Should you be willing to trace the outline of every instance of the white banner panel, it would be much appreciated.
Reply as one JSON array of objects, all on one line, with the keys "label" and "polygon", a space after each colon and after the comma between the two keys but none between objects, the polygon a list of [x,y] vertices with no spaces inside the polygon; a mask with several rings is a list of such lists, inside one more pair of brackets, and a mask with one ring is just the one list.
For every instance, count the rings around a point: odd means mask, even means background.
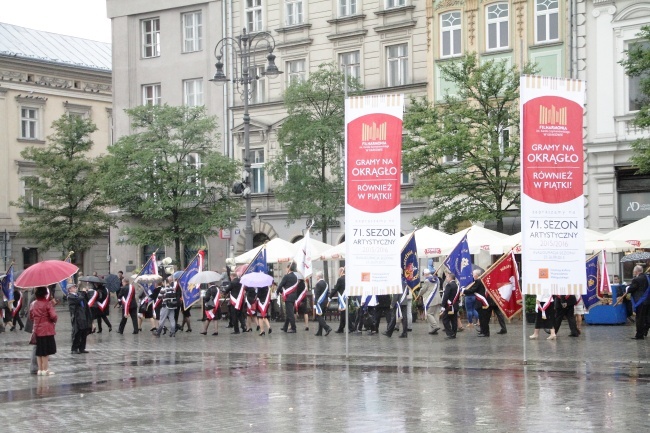
[{"label": "white banner panel", "polygon": [[521,178],[522,248],[522,289],[524,293],[542,295],[577,295],[586,294],[583,176],[583,113],[585,94],[585,83],[579,80],[533,76],[522,76],[521,81]]},{"label": "white banner panel", "polygon": [[345,110],[346,130],[346,198],[345,217],[346,263],[346,292],[348,296],[362,296],[370,294],[384,294],[401,293],[400,240],[400,202],[401,168],[403,95],[379,95],[347,98]]}]

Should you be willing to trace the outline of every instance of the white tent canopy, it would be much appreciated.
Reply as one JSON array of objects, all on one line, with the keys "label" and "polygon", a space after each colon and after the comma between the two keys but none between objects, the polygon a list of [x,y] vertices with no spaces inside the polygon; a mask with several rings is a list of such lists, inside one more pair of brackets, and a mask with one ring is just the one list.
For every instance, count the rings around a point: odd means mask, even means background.
[{"label": "white tent canopy", "polygon": [[620,241],[627,242],[637,248],[650,248],[650,216],[647,217],[625,226],[614,230],[604,235],[605,239],[613,241]]},{"label": "white tent canopy", "polygon": [[[319,260],[322,253],[332,248],[332,245],[327,244],[312,238],[310,238],[310,244],[311,248],[312,260]],[[306,241],[305,237],[294,243],[296,247],[296,252],[301,248],[303,248]],[[294,256],[281,258],[277,262],[289,262],[293,260]]]},{"label": "white tent canopy", "polygon": [[[266,259],[267,263],[276,263],[282,261],[288,261],[292,260],[298,250],[298,246],[289,242],[279,238],[275,238],[265,244],[266,246]],[[254,259],[256,255],[264,245],[261,245],[245,253],[235,257],[235,263],[240,264],[245,264],[249,263]]]},{"label": "white tent canopy", "polygon": [[[593,253],[601,250],[605,250],[608,252],[619,252],[630,251],[634,249],[632,245],[623,241],[618,241],[608,240],[606,235],[597,231],[589,229],[585,229],[585,253]],[[505,239],[503,245],[503,251],[504,253],[517,246],[515,249],[515,253],[521,253],[521,246],[522,238],[520,232]]]},{"label": "white tent canopy", "polygon": [[472,227],[460,231],[455,234],[450,236],[449,240],[442,246],[442,250],[440,255],[448,255],[458,244],[462,239],[466,233],[470,254],[479,254],[482,250],[493,255],[499,255],[503,253],[504,243],[509,236],[480,226],[473,225]]},{"label": "white tent canopy", "polygon": [[[449,244],[451,236],[441,231],[428,227],[424,227],[415,231],[415,238],[418,258],[435,257],[441,255],[443,247],[444,246]],[[410,236],[410,232],[400,238],[400,250],[404,247]]]},{"label": "white tent canopy", "polygon": [[343,242],[326,250],[321,253],[319,260],[337,260],[344,259],[346,246],[345,242]]}]

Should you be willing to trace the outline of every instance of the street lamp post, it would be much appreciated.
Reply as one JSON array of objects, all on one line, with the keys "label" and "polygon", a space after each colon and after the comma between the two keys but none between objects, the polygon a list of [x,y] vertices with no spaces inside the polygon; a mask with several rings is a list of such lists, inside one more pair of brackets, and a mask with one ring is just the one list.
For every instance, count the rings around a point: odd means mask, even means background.
[{"label": "street lamp post", "polygon": [[[245,201],[245,226],[244,230],[245,240],[245,251],[253,249],[253,234],[251,212],[250,179],[251,175],[250,144],[249,132],[250,128],[249,101],[251,94],[250,83],[259,78],[255,73],[251,74],[251,66],[257,70],[255,60],[258,53],[267,52],[267,62],[263,76],[273,78],[282,73],[275,64],[275,56],[272,52],[275,48],[275,40],[269,32],[260,32],[249,35],[244,28],[242,34],[236,38],[228,37],[221,39],[215,47],[214,53],[217,60],[215,65],[216,69],[215,76],[209,81],[223,83],[233,81],[235,88],[243,99],[244,151],[244,168],[243,181],[247,188],[244,190],[243,197]],[[226,77],[222,60],[224,56],[224,50],[230,48],[238,61],[234,61],[234,75],[230,80]]]}]

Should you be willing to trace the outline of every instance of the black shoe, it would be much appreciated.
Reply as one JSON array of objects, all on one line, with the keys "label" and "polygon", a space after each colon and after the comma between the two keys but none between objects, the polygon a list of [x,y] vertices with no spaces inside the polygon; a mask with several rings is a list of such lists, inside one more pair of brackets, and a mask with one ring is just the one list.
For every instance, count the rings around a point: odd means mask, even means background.
[{"label": "black shoe", "polygon": [[119,334],[123,334],[123,331],[119,331],[118,329],[117,333]]},{"label": "black shoe", "polygon": [[489,337],[489,335],[483,334],[478,334],[478,337]]},{"label": "black shoe", "polygon": [[214,336],[218,336],[218,332],[215,332],[211,334]]},{"label": "black shoe", "polygon": [[342,333],[345,331],[338,329],[340,330],[334,331],[337,333]]},{"label": "black shoe", "polygon": [[320,333],[317,333],[313,335],[317,336],[321,336],[324,334]]},{"label": "black shoe", "polygon": [[12,326],[10,329],[10,331],[15,331],[15,326]]},{"label": "black shoe", "polygon": [[435,328],[431,331],[428,333],[431,335],[437,335],[439,330],[440,330],[440,327],[437,327]]},{"label": "black shoe", "polygon": [[188,328],[185,332],[187,333],[187,332],[191,333],[192,331],[193,330]]},{"label": "black shoe", "polygon": [[112,327],[109,327],[108,330],[109,333],[112,332]]},{"label": "black shoe", "polygon": [[578,337],[581,335],[579,334],[575,334],[571,333],[573,334],[569,334],[569,337]]},{"label": "black shoe", "polygon": [[[507,330],[503,329],[502,329],[498,332],[496,333],[502,335],[504,334],[507,334]],[[550,334],[550,331],[546,332]]]},{"label": "black shoe", "polygon": [[170,332],[170,336],[169,334],[170,337],[175,337],[176,331],[174,332]]},{"label": "black shoe", "polygon": [[644,340],[644,337],[641,336],[641,337],[634,336],[636,337],[631,337],[631,339],[640,340]]},{"label": "black shoe", "polygon": [[207,332],[200,332],[201,335],[207,335]]},{"label": "black shoe", "polygon": [[399,335],[399,338],[407,338],[408,336],[408,334],[407,333],[403,333]]},{"label": "black shoe", "polygon": [[281,328],[281,331],[286,332],[287,332],[287,328]]},{"label": "black shoe", "polygon": [[260,330],[260,326],[259,325],[256,327],[256,331],[259,331]]},{"label": "black shoe", "polygon": [[550,328],[544,328],[544,332],[548,334],[550,334]]},{"label": "black shoe", "polygon": [[272,330],[273,329],[269,328],[268,333],[269,334],[271,334]]},{"label": "black shoe", "polygon": [[266,334],[264,330],[263,332],[259,333],[259,336],[265,336]]},{"label": "black shoe", "polygon": [[71,354],[80,354],[81,352],[77,349],[73,350],[72,349]]},{"label": "black shoe", "polygon": [[305,331],[309,331],[309,327],[307,327],[306,326]]},{"label": "black shoe", "polygon": [[138,331],[135,331],[131,334],[138,334]]},{"label": "black shoe", "polygon": [[227,325],[226,328],[233,328],[233,326],[231,325]]},{"label": "black shoe", "polygon": [[79,352],[82,354],[86,354],[91,352],[84,350]]},{"label": "black shoe", "polygon": [[382,332],[382,335],[384,335],[390,338],[392,335],[392,334],[387,333],[389,332]]},{"label": "black shoe", "polygon": [[408,332],[412,332],[412,329],[407,329]]},{"label": "black shoe", "polygon": [[238,331],[234,331],[230,334],[240,334],[240,332]]},{"label": "black shoe", "polygon": [[288,330],[287,333],[296,333],[296,330],[294,329],[290,330]]},{"label": "black shoe", "polygon": [[97,332],[98,334],[101,333],[102,333],[102,331],[100,328]]},{"label": "black shoe", "polygon": [[330,328],[326,330],[325,336],[327,336],[331,333],[332,329]]},{"label": "black shoe", "polygon": [[447,336],[446,339],[454,339],[457,337],[454,335],[452,336]]},{"label": "black shoe", "polygon": [[166,334],[168,330],[165,326],[163,329],[163,335],[167,335]]}]

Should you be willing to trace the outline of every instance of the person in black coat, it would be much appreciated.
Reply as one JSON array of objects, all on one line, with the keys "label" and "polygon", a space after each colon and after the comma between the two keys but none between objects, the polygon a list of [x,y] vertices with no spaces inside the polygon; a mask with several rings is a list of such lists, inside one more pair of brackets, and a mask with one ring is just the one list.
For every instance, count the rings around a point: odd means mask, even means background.
[{"label": "person in black coat", "polygon": [[230,296],[229,311],[231,323],[234,328],[233,334],[239,334],[240,332],[239,328],[241,324],[242,332],[247,332],[246,323],[246,312],[243,307],[245,303],[243,299],[238,303],[241,305],[234,305],[240,297],[240,292],[243,297],[246,293],[241,293],[242,287],[239,277],[235,273],[231,273],[231,280],[225,290],[226,297]]},{"label": "person in black coat", "polygon": [[286,317],[284,325],[281,329],[285,332],[292,333],[296,333],[296,326],[294,310],[295,306],[295,302],[297,298],[298,278],[294,272],[296,271],[296,267],[295,263],[291,263],[287,268],[287,272],[279,284],[277,290],[282,297],[285,303],[285,311]]},{"label": "person in black coat", "polygon": [[636,265],[633,270],[633,279],[627,287],[625,293],[630,294],[632,298],[632,302],[636,307],[636,333],[633,339],[642,340],[647,336],[648,330],[647,317],[650,300],[650,296],[643,301],[642,300],[648,288],[648,277],[643,272],[643,267],[640,265]]},{"label": "person in black coat", "polygon": [[110,320],[108,319],[108,315],[110,311],[110,294],[108,290],[104,284],[96,284],[95,290],[97,291],[98,297],[96,302],[97,312],[97,332],[100,333],[102,332],[102,321],[106,323],[110,333],[112,330],[112,326]]},{"label": "person in black coat", "polygon": [[318,329],[315,335],[318,336],[322,336],[325,330],[325,336],[329,335],[332,329],[325,321],[325,314],[327,310],[329,289],[328,285],[323,278],[323,271],[317,271],[316,276],[317,282],[314,288],[314,302],[320,307],[321,314],[318,314],[318,308],[317,311],[316,318],[319,325]]},{"label": "person in black coat", "polygon": [[457,331],[457,321],[458,301],[456,298],[459,288],[455,280],[455,275],[451,273],[447,273],[446,276],[442,302],[441,306],[443,326],[447,335],[446,339],[455,339]]},{"label": "person in black coat", "polygon": [[[465,289],[465,294],[475,295],[477,298],[476,304],[479,317],[479,337],[490,337],[490,328],[489,323],[493,310],[499,309],[491,298],[488,300],[485,287],[480,279],[481,270],[477,269],[473,271],[474,283],[469,288]],[[487,305],[484,305],[483,300],[487,301]]]},{"label": "person in black coat", "polygon": [[85,349],[89,326],[90,327],[93,320],[88,320],[90,315],[86,297],[83,292],[79,294],[77,286],[73,284],[69,287],[68,300],[68,306],[71,318],[72,332],[72,342],[71,353],[74,354],[88,353]]},{"label": "person in black coat", "polygon": [[130,316],[133,324],[133,334],[138,334],[139,329],[138,324],[137,312],[138,304],[135,298],[135,290],[131,290],[128,280],[125,278],[123,281],[124,284],[118,292],[118,300],[121,304],[123,312],[122,318],[119,325],[118,333],[123,334],[127,321],[127,317]]},{"label": "person in black coat", "polygon": [[[333,292],[337,292],[338,297],[343,297],[345,290],[345,267],[339,267],[339,276],[333,289]],[[343,333],[345,329],[346,323],[346,316],[344,310],[339,312],[340,317],[340,321],[339,326],[336,333]]]},{"label": "person in black coat", "polygon": [[14,288],[13,310],[11,312],[12,326],[9,330],[14,332],[17,322],[21,330],[23,330],[24,326],[20,316],[20,312],[21,312],[24,300],[23,301],[21,289],[17,288]]},{"label": "person in black coat", "polygon": [[555,315],[554,324],[555,333],[557,334],[564,318],[566,317],[570,330],[569,337],[579,337],[580,333],[577,327],[575,316],[575,306],[577,303],[577,298],[573,295],[556,295],[554,298]]}]

